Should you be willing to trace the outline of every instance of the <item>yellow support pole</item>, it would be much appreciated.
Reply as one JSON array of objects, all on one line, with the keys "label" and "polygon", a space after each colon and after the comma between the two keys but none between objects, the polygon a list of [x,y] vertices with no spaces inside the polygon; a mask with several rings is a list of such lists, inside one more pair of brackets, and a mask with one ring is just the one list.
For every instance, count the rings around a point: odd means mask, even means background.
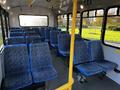
[{"label": "yellow support pole", "polygon": [[29,8],[30,7],[32,6],[32,5],[35,1],[36,0],[27,0]]},{"label": "yellow support pole", "polygon": [[55,89],[58,90],[72,90],[72,86],[74,82],[73,77],[73,66],[74,52],[74,47],[75,35],[76,23],[77,9],[77,0],[73,0],[73,11],[72,24],[72,29],[71,38],[70,51],[70,55],[69,68],[69,72],[68,83],[64,85],[59,88]]}]

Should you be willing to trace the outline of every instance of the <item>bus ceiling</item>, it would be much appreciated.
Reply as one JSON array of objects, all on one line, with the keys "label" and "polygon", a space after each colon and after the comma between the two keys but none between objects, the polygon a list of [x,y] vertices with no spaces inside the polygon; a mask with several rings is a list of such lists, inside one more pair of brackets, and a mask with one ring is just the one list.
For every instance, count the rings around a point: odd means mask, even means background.
[{"label": "bus ceiling", "polygon": [[[54,12],[54,13],[58,14],[71,13],[73,7],[72,4],[73,6],[72,2],[73,4],[72,0],[14,0],[16,1],[12,0],[0,0],[0,3],[3,8],[4,6],[4,9],[9,10],[9,9],[20,8],[22,11],[22,8],[27,7],[31,8],[40,7],[38,8],[42,7],[53,10]],[[119,5],[120,5],[120,0],[98,0],[100,1],[96,0],[78,0],[78,11],[82,11],[90,9],[101,8],[106,8],[110,6]]]}]

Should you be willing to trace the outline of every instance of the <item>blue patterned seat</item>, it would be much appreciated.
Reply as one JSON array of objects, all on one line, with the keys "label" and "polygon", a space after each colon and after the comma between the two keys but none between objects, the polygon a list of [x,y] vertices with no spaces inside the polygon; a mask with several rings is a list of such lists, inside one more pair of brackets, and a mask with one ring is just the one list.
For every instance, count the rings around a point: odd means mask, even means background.
[{"label": "blue patterned seat", "polygon": [[8,43],[7,41],[8,45],[19,44],[26,44],[26,40],[24,36],[19,36],[21,37],[14,37],[8,38]]},{"label": "blue patterned seat", "polygon": [[60,33],[58,36],[58,50],[61,55],[65,56],[69,56],[70,52],[70,36],[71,35],[67,34]]},{"label": "blue patterned seat", "polygon": [[51,30],[48,26],[45,30],[45,41],[48,42],[50,41],[50,30]]},{"label": "blue patterned seat", "polygon": [[21,29],[10,29],[10,33],[13,32],[11,33],[21,32],[25,32]]},{"label": "blue patterned seat", "polygon": [[118,65],[112,62],[108,61],[104,59],[104,55],[101,43],[101,41],[90,41],[88,44],[88,46],[91,52],[91,59],[93,60],[102,67],[103,67],[104,71],[112,70],[116,68]]},{"label": "blue patterned seat", "polygon": [[41,41],[41,37],[39,36],[26,36],[26,40],[27,44],[34,43],[40,43]]},{"label": "blue patterned seat", "polygon": [[58,37],[59,31],[51,30],[50,33],[50,45],[55,48],[59,47],[58,46]]},{"label": "blue patterned seat", "polygon": [[75,47],[74,62],[74,66],[77,70],[78,72],[88,77],[89,76],[91,76],[102,72],[102,68],[96,63],[91,61],[89,54],[89,53],[86,43],[85,44],[84,40],[80,39],[82,40],[76,40],[75,43]]},{"label": "blue patterned seat", "polygon": [[21,88],[23,88],[27,86],[32,84],[33,80],[32,82],[32,77],[30,72],[29,59],[28,55],[27,46],[25,45],[8,45],[10,46],[5,46],[4,53],[4,61],[5,73],[4,86],[5,90],[17,90]]},{"label": "blue patterned seat", "polygon": [[31,67],[33,79],[34,83],[41,83],[52,79],[56,77],[57,75],[57,73],[52,64],[52,59],[50,53],[49,47],[47,43],[41,43],[37,44],[30,44],[30,55]]},{"label": "blue patterned seat", "polygon": [[42,41],[45,41],[45,32],[44,28],[40,28],[42,29],[39,29],[39,34],[40,36]]},{"label": "blue patterned seat", "polygon": [[14,37],[21,36],[25,36],[25,32],[10,32],[10,37]]}]

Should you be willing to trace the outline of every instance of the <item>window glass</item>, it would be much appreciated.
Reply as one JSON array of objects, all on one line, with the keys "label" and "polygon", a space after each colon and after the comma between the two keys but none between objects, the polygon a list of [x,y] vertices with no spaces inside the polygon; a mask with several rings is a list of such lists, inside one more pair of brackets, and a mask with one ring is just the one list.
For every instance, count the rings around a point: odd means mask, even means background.
[{"label": "window glass", "polygon": [[67,15],[59,15],[58,18],[58,27],[61,28],[62,31],[66,31],[67,23]]},{"label": "window glass", "polygon": [[[0,23],[0,48],[3,43],[2,32],[1,21]],[[1,16],[0,19],[1,20]]]},{"label": "window glass", "polygon": [[[75,34],[79,34],[80,21],[80,13],[78,13],[76,19],[76,25]],[[72,25],[72,15],[70,13],[69,18],[69,32],[71,35]]]},{"label": "window glass", "polygon": [[88,16],[88,12],[83,12],[83,17],[87,17]]},{"label": "window glass", "polygon": [[119,16],[120,14],[120,7],[119,9]]},{"label": "window glass", "polygon": [[5,16],[6,15],[2,14],[3,25],[5,36],[6,40],[7,38],[6,28],[5,17]]},{"label": "window glass", "polygon": [[108,11],[108,15],[117,15],[117,9],[119,8],[110,8]]},{"label": "window glass", "polygon": [[94,18],[83,18],[83,19],[82,23],[83,21],[82,29],[82,38],[93,40],[100,40],[101,34],[102,20],[104,19],[101,17],[96,17]]},{"label": "window glass", "polygon": [[93,11],[89,11],[89,17],[95,16],[95,10]]},{"label": "window glass", "polygon": [[46,16],[42,16],[28,15],[19,15],[20,25],[23,26],[48,26],[48,17]]},{"label": "window glass", "polygon": [[104,43],[105,41],[105,43],[113,46],[120,47],[120,16],[115,16],[113,17],[108,17],[107,20],[107,24],[106,29],[107,29],[105,33]]},{"label": "window glass", "polygon": [[104,12],[104,10],[100,9],[102,10],[97,10],[97,12],[96,16],[103,16]]}]

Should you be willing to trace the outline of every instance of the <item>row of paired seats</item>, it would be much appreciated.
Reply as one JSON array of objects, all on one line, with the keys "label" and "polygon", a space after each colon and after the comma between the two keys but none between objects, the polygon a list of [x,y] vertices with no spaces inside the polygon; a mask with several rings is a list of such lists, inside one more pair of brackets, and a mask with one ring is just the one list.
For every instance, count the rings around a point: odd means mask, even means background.
[{"label": "row of paired seats", "polygon": [[34,43],[38,43],[42,42],[42,40],[40,36],[29,36],[23,37],[25,36],[22,36],[18,37],[12,37],[7,39],[7,45],[20,44],[27,44]]},{"label": "row of paired seats", "polygon": [[[28,43],[26,44],[33,43],[37,43],[45,41],[45,42],[49,42],[51,46],[58,49],[59,53],[63,56],[69,56],[70,48],[70,37],[69,33],[65,32],[61,32],[61,30],[57,29],[50,28],[46,27],[48,28],[44,28],[38,29],[39,28],[30,29],[26,30],[16,29],[11,30],[11,32],[15,34],[17,33],[16,37],[14,34],[11,38],[8,38],[8,45],[15,44],[23,44]],[[21,36],[21,35],[25,30],[29,35],[23,36],[25,35]],[[36,33],[36,35],[34,34],[31,33]]]},{"label": "row of paired seats", "polygon": [[50,39],[50,31],[53,30],[57,30],[55,31],[59,30],[60,30],[60,29],[53,27],[43,27],[45,28],[41,27],[43,28],[38,28],[28,29],[30,28],[26,29],[14,29],[10,30],[10,37],[23,36],[29,36],[33,35],[31,36],[36,35],[34,36],[39,35],[41,38],[42,39],[46,41],[49,41]]},{"label": "row of paired seats", "polygon": [[74,64],[74,68],[77,73],[82,75],[86,77],[87,77],[98,74],[103,72],[107,72],[109,70],[113,70],[118,67],[118,65],[105,59],[101,43],[100,41],[91,41],[85,42],[85,41],[81,39],[82,40],[76,40],[75,43],[75,49]]},{"label": "row of paired seats", "polygon": [[55,78],[57,75],[57,73],[52,64],[52,59],[50,53],[49,47],[47,43],[40,43],[36,44],[30,44],[28,48],[26,44],[13,45],[9,45],[4,47],[4,60],[5,74],[4,83],[3,85],[5,90],[18,90],[27,86],[34,84],[42,83]]},{"label": "row of paired seats", "polygon": [[18,44],[20,43],[18,42],[22,43],[20,42],[24,43],[28,43],[33,41],[30,41],[34,39],[35,42],[39,41],[37,42],[44,41],[49,42],[50,40],[50,32],[51,30],[56,31],[58,31],[58,29],[46,27],[47,28],[40,28],[42,29],[37,28],[29,29],[26,30],[25,28],[25,30],[17,29],[10,30],[10,38],[8,38],[7,42],[8,40],[8,45],[9,43],[9,42],[15,44],[13,43]]}]

